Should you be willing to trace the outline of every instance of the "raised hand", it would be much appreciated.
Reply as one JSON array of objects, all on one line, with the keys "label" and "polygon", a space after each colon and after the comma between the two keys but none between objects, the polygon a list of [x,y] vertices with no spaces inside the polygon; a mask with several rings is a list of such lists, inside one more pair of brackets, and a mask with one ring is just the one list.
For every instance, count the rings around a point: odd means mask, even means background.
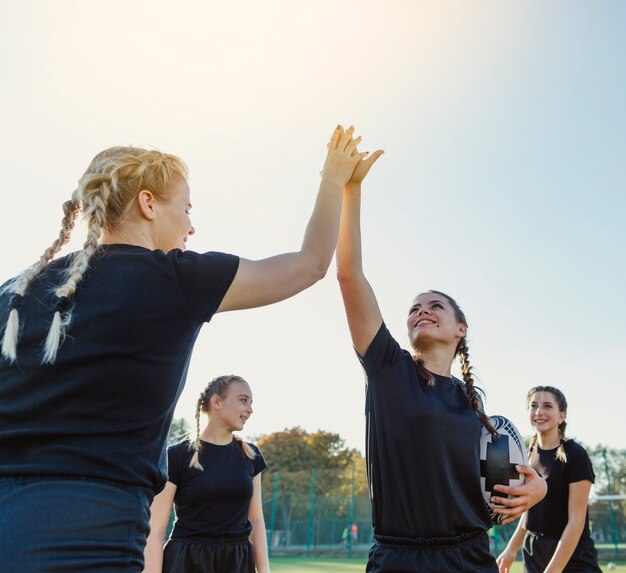
[{"label": "raised hand", "polygon": [[354,130],[353,125],[344,131],[342,126],[338,125],[334,131],[327,146],[328,151],[325,163],[321,173],[322,180],[338,185],[342,187],[347,184],[354,171],[357,164],[367,156],[367,153],[362,153],[358,152],[357,147],[361,140],[360,136],[355,139],[353,138]]},{"label": "raised hand", "polygon": [[380,156],[384,154],[384,150],[377,150],[368,157],[360,160],[357,164],[347,184],[350,187],[360,186],[362,182],[367,175],[370,169]]}]

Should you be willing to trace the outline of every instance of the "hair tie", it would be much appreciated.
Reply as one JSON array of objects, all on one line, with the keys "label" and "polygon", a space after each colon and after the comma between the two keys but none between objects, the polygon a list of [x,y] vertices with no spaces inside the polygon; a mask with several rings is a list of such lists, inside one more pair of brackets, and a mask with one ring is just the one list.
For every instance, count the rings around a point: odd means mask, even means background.
[{"label": "hair tie", "polygon": [[65,296],[61,296],[63,297],[59,297],[57,303],[55,307],[55,312],[58,312],[63,313],[68,310],[70,305],[70,301],[69,297]]},{"label": "hair tie", "polygon": [[14,310],[14,309],[19,311],[22,305],[23,301],[23,296],[20,294],[15,293],[12,297],[9,304],[9,310]]}]

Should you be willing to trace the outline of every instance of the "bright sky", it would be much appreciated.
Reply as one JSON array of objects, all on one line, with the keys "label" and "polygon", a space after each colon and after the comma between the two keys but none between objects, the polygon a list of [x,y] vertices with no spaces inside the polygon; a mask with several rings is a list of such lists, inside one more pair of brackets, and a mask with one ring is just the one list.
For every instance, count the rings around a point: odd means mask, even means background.
[{"label": "bright sky", "polygon": [[[403,344],[405,316],[412,296],[431,287],[451,293],[464,309],[470,323],[469,343],[473,364],[487,394],[487,411],[509,416],[526,435],[525,393],[532,385],[551,384],[563,389],[569,401],[569,433],[586,443],[626,448],[624,360],[625,356],[626,72],[626,4],[619,1],[397,1],[343,0],[236,2],[128,0],[0,0],[0,67],[2,71],[0,161],[2,173],[0,232],[2,281],[32,263],[57,235],[62,207],[93,155],[107,146],[133,143],[180,155],[190,166],[195,235],[189,245],[197,251],[220,250],[255,259],[298,248],[316,193],[327,139],[337,122],[356,125],[365,149],[387,151],[365,182],[363,207],[364,264],[389,327]],[[310,290],[274,307],[215,316],[198,340],[186,388],[175,414],[191,420],[198,392],[216,375],[232,372],[246,377],[254,390],[256,411],[243,432],[249,437],[295,426],[339,432],[352,447],[364,447],[364,387],[361,369],[351,349],[333,266],[325,279]]]}]

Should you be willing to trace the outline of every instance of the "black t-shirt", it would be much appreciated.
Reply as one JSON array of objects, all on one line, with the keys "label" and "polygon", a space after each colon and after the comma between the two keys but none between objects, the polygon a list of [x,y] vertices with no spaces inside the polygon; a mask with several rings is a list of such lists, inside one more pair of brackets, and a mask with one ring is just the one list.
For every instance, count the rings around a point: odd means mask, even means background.
[{"label": "black t-shirt", "polygon": [[[63,279],[69,256],[51,262],[48,268],[33,281],[25,296],[20,313],[21,330],[16,364],[0,358],[0,476],[71,476],[101,479],[158,490],[163,488],[166,477],[165,443],[175,404],[184,384],[193,346],[202,324],[209,321],[219,306],[237,271],[239,259],[232,255],[174,250],[167,253],[130,245],[107,245],[98,249],[71,302],[71,322],[54,364],[41,365],[42,351],[57,300],[52,291]],[[0,325],[6,324],[10,294],[0,294]]]},{"label": "black t-shirt", "polygon": [[[548,489],[545,498],[528,510],[528,517],[526,526],[528,530],[556,539],[560,538],[567,524],[568,516],[569,484],[585,480],[594,483],[595,477],[590,459],[585,449],[573,440],[567,440],[563,444],[567,460],[566,464],[556,458],[557,447],[548,451],[537,448],[539,456],[538,463],[533,462],[533,466],[547,482]],[[587,511],[581,540],[590,537]]]},{"label": "black t-shirt", "polygon": [[167,449],[169,481],[177,485],[175,496],[176,523],[172,534],[172,538],[203,537],[213,537],[236,538],[248,535],[253,529],[248,519],[249,507],[253,492],[253,478],[267,467],[264,459],[256,446],[249,444],[256,454],[254,460],[247,457],[238,441],[234,440],[229,445],[217,445],[203,441],[200,449],[199,460],[204,470],[189,467],[193,453],[188,440]]},{"label": "black t-shirt", "polygon": [[401,349],[383,323],[361,360],[367,376],[366,403],[366,447],[374,529],[375,534],[399,537],[447,537],[472,531],[490,529],[491,521],[480,488],[479,442],[482,422],[469,403],[463,382],[436,375],[436,384],[431,387],[418,375],[410,354]]}]

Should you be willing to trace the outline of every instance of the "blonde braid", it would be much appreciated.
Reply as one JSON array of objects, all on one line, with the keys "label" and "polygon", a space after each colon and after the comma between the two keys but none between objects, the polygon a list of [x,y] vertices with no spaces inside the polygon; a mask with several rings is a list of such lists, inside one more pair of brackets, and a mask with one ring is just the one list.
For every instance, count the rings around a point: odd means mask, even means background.
[{"label": "blonde braid", "polygon": [[471,406],[477,413],[480,418],[483,425],[489,432],[496,436],[497,432],[491,423],[488,416],[485,414],[482,402],[474,385],[474,381],[472,373],[472,367],[469,360],[469,352],[465,336],[459,342],[457,346],[456,353],[459,357],[463,379],[465,383],[467,393]]},{"label": "blonde braid", "polygon": [[[67,312],[70,304],[70,299],[75,293],[77,286],[87,269],[91,258],[98,246],[106,214],[106,204],[111,193],[111,187],[104,181],[99,185],[100,194],[94,194],[91,204],[85,209],[85,215],[88,219],[88,233],[87,238],[83,246],[83,250],[76,254],[67,273],[67,281],[55,290],[58,301],[54,311],[53,318],[45,343],[44,352],[42,363],[53,363],[55,359],[66,329],[71,319],[71,313]],[[85,205],[85,198],[82,199]]]},{"label": "blonde braid", "polygon": [[2,342],[2,356],[13,362],[17,357],[17,346],[19,335],[19,311],[25,294],[32,280],[44,270],[50,261],[70,239],[80,208],[80,203],[73,198],[63,203],[64,216],[61,222],[61,228],[58,238],[44,252],[38,261],[18,277],[11,287],[13,295],[10,304],[10,310]]},{"label": "blonde braid", "polygon": [[560,443],[558,448],[556,452],[556,458],[562,462],[567,464],[567,456],[564,448],[565,436],[565,431],[567,424],[565,419],[558,427],[560,439]]},{"label": "blonde braid", "polygon": [[244,454],[250,459],[254,459],[256,457],[256,453],[254,451],[247,442],[246,442],[240,437],[241,436],[233,435],[233,437],[240,445]]}]

